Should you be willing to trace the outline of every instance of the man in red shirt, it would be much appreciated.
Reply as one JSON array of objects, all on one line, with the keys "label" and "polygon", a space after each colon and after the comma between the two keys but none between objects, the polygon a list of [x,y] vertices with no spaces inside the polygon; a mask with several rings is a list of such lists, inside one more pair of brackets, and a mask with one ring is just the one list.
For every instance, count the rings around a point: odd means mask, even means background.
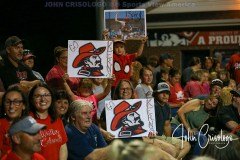
[{"label": "man in red shirt", "polygon": [[3,156],[2,160],[46,160],[43,156],[38,153],[41,149],[41,145],[40,143],[41,137],[39,133],[39,131],[46,127],[45,126],[45,125],[37,123],[35,119],[30,116],[28,116],[24,118],[19,120],[12,124],[12,125],[9,130],[9,135],[12,142],[12,149],[10,152]]},{"label": "man in red shirt", "polygon": [[227,67],[227,69],[230,73],[231,75],[237,83],[238,85],[240,82],[240,51],[237,51],[237,53],[233,54],[230,59],[228,63],[226,69]]}]

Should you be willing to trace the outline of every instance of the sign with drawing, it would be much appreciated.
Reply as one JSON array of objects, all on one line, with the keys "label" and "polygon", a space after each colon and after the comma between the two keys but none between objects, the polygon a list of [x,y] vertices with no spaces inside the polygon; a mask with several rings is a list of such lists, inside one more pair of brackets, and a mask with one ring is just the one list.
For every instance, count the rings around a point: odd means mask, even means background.
[{"label": "sign with drawing", "polygon": [[156,130],[155,114],[154,105],[154,99],[152,98],[150,99],[138,99],[120,100],[116,100],[106,101],[105,103],[106,117],[107,131],[115,135],[115,138],[120,138],[139,137],[148,136],[149,132],[155,132]]},{"label": "sign with drawing", "polygon": [[108,78],[112,76],[113,53],[113,45],[112,41],[95,41],[73,40],[69,40],[68,43],[68,73],[70,77],[94,78]]},{"label": "sign with drawing", "polygon": [[118,39],[126,40],[127,39],[139,39],[146,36],[146,14],[144,9],[125,9],[123,10],[104,10],[104,26],[108,31],[109,37],[111,40]]}]

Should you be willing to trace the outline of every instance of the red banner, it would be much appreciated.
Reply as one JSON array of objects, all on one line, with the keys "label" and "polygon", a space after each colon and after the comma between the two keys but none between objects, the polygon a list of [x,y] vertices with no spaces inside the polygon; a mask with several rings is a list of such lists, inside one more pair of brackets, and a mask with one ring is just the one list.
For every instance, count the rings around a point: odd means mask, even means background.
[{"label": "red banner", "polygon": [[186,32],[172,33],[168,33],[160,34],[154,33],[154,39],[156,40],[150,40],[150,46],[177,46],[203,46],[222,45],[239,45],[240,43],[240,33],[239,29],[234,31],[216,31],[196,32]]}]

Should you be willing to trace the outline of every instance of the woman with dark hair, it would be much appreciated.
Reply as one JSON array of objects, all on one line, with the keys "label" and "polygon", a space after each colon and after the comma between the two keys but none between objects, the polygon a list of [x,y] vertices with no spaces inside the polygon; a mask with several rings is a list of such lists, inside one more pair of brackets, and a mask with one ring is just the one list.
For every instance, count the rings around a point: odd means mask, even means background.
[{"label": "woman with dark hair", "polygon": [[181,83],[183,87],[187,84],[188,81],[190,81],[191,77],[195,71],[199,70],[200,68],[201,70],[201,61],[199,57],[192,57],[191,61],[190,59],[189,67],[188,67],[184,69],[181,77]]},{"label": "woman with dark hair", "polygon": [[[62,77],[63,77],[64,74],[67,73],[67,65],[68,55],[67,48],[61,47],[62,46],[58,46],[54,49],[55,63],[55,64],[46,76],[45,80],[48,85],[54,90],[64,90]],[[67,82],[71,90],[75,91],[77,90],[80,80],[81,79],[72,77],[67,79]]]},{"label": "woman with dark hair", "polygon": [[44,124],[48,127],[44,130],[40,131],[40,134],[42,138],[41,143],[41,152],[40,152],[46,159],[57,160],[66,160],[67,158],[67,145],[66,147],[67,138],[63,123],[61,119],[57,117],[57,114],[54,108],[55,98],[53,93],[49,87],[45,84],[41,83],[42,84],[36,85],[31,89],[31,90],[29,94],[30,110],[31,111],[30,115],[34,118],[35,118],[38,123]]},{"label": "woman with dark hair", "polygon": [[181,86],[180,81],[180,76],[181,78],[180,71],[177,69],[172,68],[169,72],[169,78],[170,94],[169,99],[168,101],[171,108],[171,115],[174,116],[177,114],[177,110],[184,104],[187,99],[185,98],[184,91]]},{"label": "woman with dark hair", "polygon": [[215,62],[213,57],[205,57],[204,62],[204,66],[202,67],[210,72],[208,73],[215,72],[214,64]]},{"label": "woman with dark hair", "polygon": [[64,90],[60,90],[55,93],[55,104],[54,106],[58,117],[62,119],[64,126],[68,123],[68,109],[71,102],[70,98],[66,91]]},{"label": "woman with dark hair", "polygon": [[123,79],[121,80],[120,80],[115,89],[113,97],[114,100],[123,99],[133,99],[137,97],[134,91],[133,85],[132,84],[129,80]]},{"label": "woman with dark hair", "polygon": [[23,116],[27,116],[28,114],[29,109],[28,108],[28,102],[26,97],[24,93],[22,92],[18,86],[12,86],[14,87],[10,87],[4,94],[2,98],[2,101],[0,113],[1,117],[0,122],[0,157],[2,157],[7,151],[11,149],[11,146],[9,137],[8,136],[7,137],[9,128],[13,121]]}]

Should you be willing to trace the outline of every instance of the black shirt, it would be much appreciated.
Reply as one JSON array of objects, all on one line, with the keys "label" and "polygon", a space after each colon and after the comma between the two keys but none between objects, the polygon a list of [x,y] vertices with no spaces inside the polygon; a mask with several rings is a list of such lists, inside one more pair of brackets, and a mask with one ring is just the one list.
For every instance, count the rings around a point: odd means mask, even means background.
[{"label": "black shirt", "polygon": [[156,125],[156,129],[158,133],[159,136],[163,135],[164,127],[165,122],[168,120],[170,121],[171,117],[171,113],[169,105],[167,103],[162,106],[160,105],[158,101],[155,100],[154,102],[155,106],[155,113]]},{"label": "black shirt", "polygon": [[226,106],[219,108],[218,115],[218,119],[221,124],[225,126],[225,128],[222,128],[228,130],[230,129],[226,128],[226,123],[230,121],[234,121],[239,124],[240,124],[240,116],[236,107],[235,108],[232,104],[228,106]]},{"label": "black shirt", "polygon": [[18,67],[16,67],[11,63],[7,57],[8,56],[2,56],[2,62],[3,62],[0,66],[0,77],[3,83],[5,89],[6,89],[11,85],[18,83],[22,80],[32,81],[37,79],[32,72],[30,68],[25,65],[21,62],[19,60]]}]

